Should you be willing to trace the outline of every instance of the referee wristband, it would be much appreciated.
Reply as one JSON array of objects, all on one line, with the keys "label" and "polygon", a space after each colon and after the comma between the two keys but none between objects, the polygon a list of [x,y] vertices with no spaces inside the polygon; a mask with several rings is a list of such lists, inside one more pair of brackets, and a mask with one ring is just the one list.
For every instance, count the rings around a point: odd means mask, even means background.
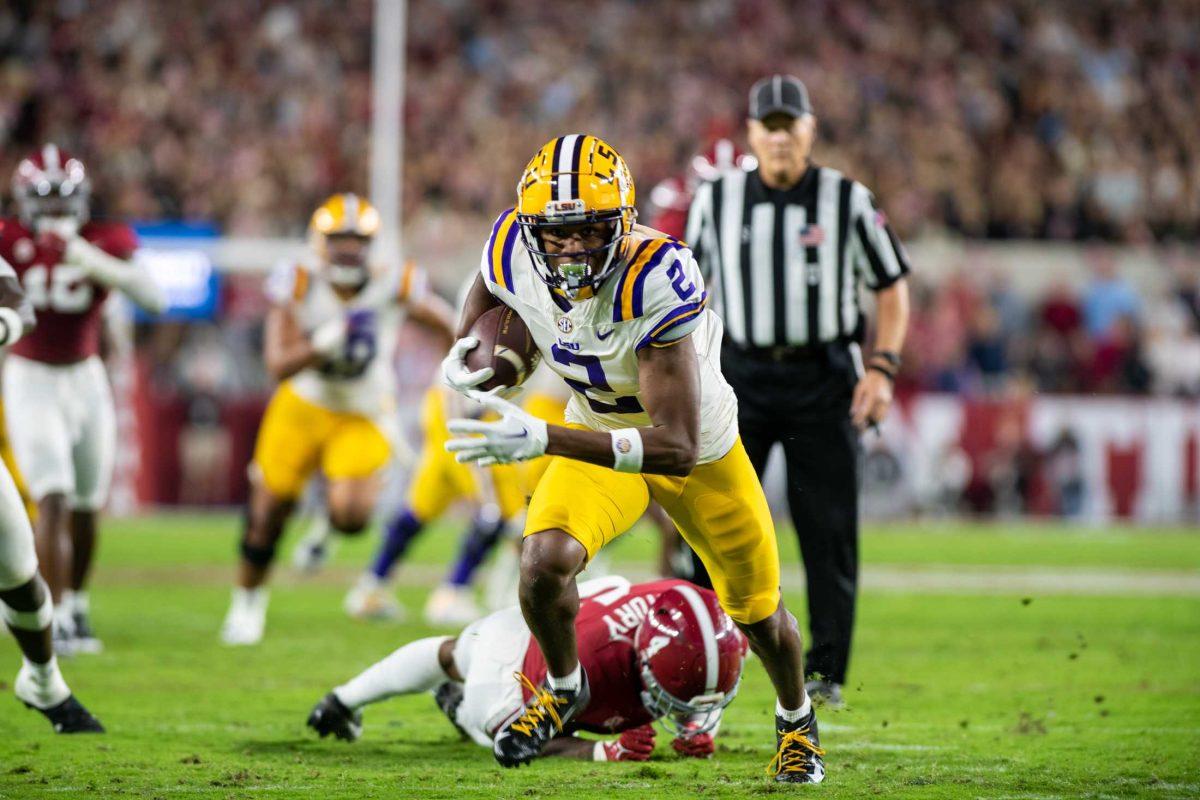
[{"label": "referee wristband", "polygon": [[14,309],[7,307],[0,307],[0,346],[6,346],[14,344],[23,336],[24,327],[19,315]]},{"label": "referee wristband", "polygon": [[612,450],[614,457],[613,469],[618,472],[637,473],[642,472],[643,454],[643,444],[638,428],[628,428],[610,431]]}]

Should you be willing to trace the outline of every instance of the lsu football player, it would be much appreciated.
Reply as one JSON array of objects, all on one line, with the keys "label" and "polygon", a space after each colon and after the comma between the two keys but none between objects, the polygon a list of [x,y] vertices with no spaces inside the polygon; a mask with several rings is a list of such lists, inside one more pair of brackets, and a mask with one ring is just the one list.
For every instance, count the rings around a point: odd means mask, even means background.
[{"label": "lsu football player", "polygon": [[[448,384],[481,400],[499,420],[451,420],[449,430],[459,436],[446,444],[461,460],[490,464],[553,456],[530,502],[523,542],[519,596],[524,617],[549,665],[544,687],[530,697],[523,712],[497,732],[493,753],[502,766],[516,766],[536,757],[551,738],[587,710],[590,697],[588,678],[581,666],[573,622],[580,606],[575,576],[600,549],[634,524],[651,498],[657,500],[707,567],[722,607],[746,634],[777,692],[775,780],[817,784],[825,775],[815,715],[805,691],[800,632],[780,597],[777,540],[765,496],[738,436],[736,400],[719,369],[721,322],[708,309],[704,281],[690,250],[678,240],[636,224],[634,181],[617,150],[593,135],[575,134],[552,139],[534,155],[517,182],[517,205],[497,217],[482,256],[481,270],[460,317],[458,339],[443,364]],[[491,377],[492,369],[469,370],[464,355],[479,342],[466,335],[479,315],[501,303],[515,310],[528,327],[545,361],[574,389],[563,426],[545,424],[497,395],[474,388]]]},{"label": "lsu football player", "polygon": [[221,630],[221,640],[230,645],[256,644],[263,635],[268,597],[265,583],[284,524],[309,478],[320,468],[326,479],[326,504],[331,528],[348,535],[362,531],[370,521],[380,487],[380,473],[389,462],[397,438],[392,354],[403,315],[450,338],[452,311],[444,301],[423,289],[421,276],[411,264],[378,275],[369,263],[369,250],[381,224],[379,214],[364,198],[346,192],[332,196],[311,215],[310,242],[315,264],[284,264],[268,280],[267,293],[271,304],[265,324],[264,360],[271,376],[280,382],[263,416],[251,466],[251,486],[237,577],[230,608]]},{"label": "lsu football player", "polygon": [[[654,750],[656,720],[674,735],[672,746],[683,757],[711,757],[721,714],[738,692],[747,642],[719,605],[714,594],[677,579],[632,585],[623,577],[611,576],[580,584],[580,610],[574,623],[582,658],[592,679],[593,697],[587,708],[547,744],[542,753],[593,761],[646,761]],[[547,665],[518,607],[512,606],[474,622],[457,636],[432,637],[410,642],[328,694],[312,709],[307,722],[318,734],[354,742],[362,733],[362,707],[391,697],[430,691],[453,725],[478,744],[491,748],[496,734],[509,721],[524,716],[529,698],[545,691],[539,687]],[[575,729],[619,737],[598,742],[573,736]]]}]

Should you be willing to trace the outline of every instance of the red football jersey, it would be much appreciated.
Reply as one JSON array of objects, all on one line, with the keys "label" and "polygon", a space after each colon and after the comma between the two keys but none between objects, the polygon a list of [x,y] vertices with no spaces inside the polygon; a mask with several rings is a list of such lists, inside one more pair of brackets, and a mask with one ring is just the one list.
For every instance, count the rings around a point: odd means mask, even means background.
[{"label": "red football jersey", "polygon": [[[576,622],[576,636],[580,661],[590,684],[591,697],[588,707],[572,723],[572,727],[595,733],[608,733],[625,731],[654,721],[643,705],[641,698],[642,686],[633,639],[637,628],[659,594],[673,586],[687,583],[681,580],[665,579],[606,591],[582,600]],[[522,670],[534,685],[541,685],[547,672],[545,660],[535,639],[531,638]],[[524,701],[529,700],[529,692],[524,690]]]},{"label": "red football jersey", "polygon": [[[16,219],[8,219],[0,223],[0,256],[12,265],[36,313],[37,325],[33,332],[23,337],[11,350],[19,356],[48,364],[66,364],[80,361],[99,352],[101,310],[108,295],[108,288],[86,278],[78,267],[62,263],[63,245],[58,237],[37,237]],[[80,236],[116,258],[129,260],[136,248],[136,235],[130,227],[120,223],[90,222],[81,229]]]}]

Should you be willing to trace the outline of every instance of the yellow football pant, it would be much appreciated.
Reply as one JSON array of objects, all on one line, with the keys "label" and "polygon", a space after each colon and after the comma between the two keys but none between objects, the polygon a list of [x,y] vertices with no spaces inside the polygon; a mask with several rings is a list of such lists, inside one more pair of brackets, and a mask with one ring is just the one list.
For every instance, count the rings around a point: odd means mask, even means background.
[{"label": "yellow football pant", "polygon": [[386,466],[391,456],[391,446],[386,436],[372,420],[360,415],[333,411],[303,399],[285,382],[275,392],[265,412],[257,437],[253,463],[265,486],[277,498],[296,499],[318,466],[330,481],[367,478]]},{"label": "yellow football pant", "polygon": [[553,457],[532,498],[527,518],[525,536],[549,529],[561,529],[580,542],[591,559],[600,549],[628,529],[641,517],[652,496],[668,513],[689,545],[699,554],[710,575],[721,605],[733,620],[745,624],[761,621],[775,611],[780,600],[780,566],[774,526],[762,487],[739,439],[733,448],[720,460],[695,467],[688,477],[625,473],[563,457]]}]

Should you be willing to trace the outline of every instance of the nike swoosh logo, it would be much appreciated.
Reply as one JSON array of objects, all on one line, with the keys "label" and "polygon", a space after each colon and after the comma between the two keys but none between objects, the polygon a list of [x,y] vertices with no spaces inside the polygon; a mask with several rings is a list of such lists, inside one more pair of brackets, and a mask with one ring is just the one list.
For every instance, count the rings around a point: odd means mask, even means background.
[{"label": "nike swoosh logo", "polygon": [[610,337],[615,330],[615,327],[608,329],[607,333],[601,333],[598,329],[595,336],[602,341]]}]

